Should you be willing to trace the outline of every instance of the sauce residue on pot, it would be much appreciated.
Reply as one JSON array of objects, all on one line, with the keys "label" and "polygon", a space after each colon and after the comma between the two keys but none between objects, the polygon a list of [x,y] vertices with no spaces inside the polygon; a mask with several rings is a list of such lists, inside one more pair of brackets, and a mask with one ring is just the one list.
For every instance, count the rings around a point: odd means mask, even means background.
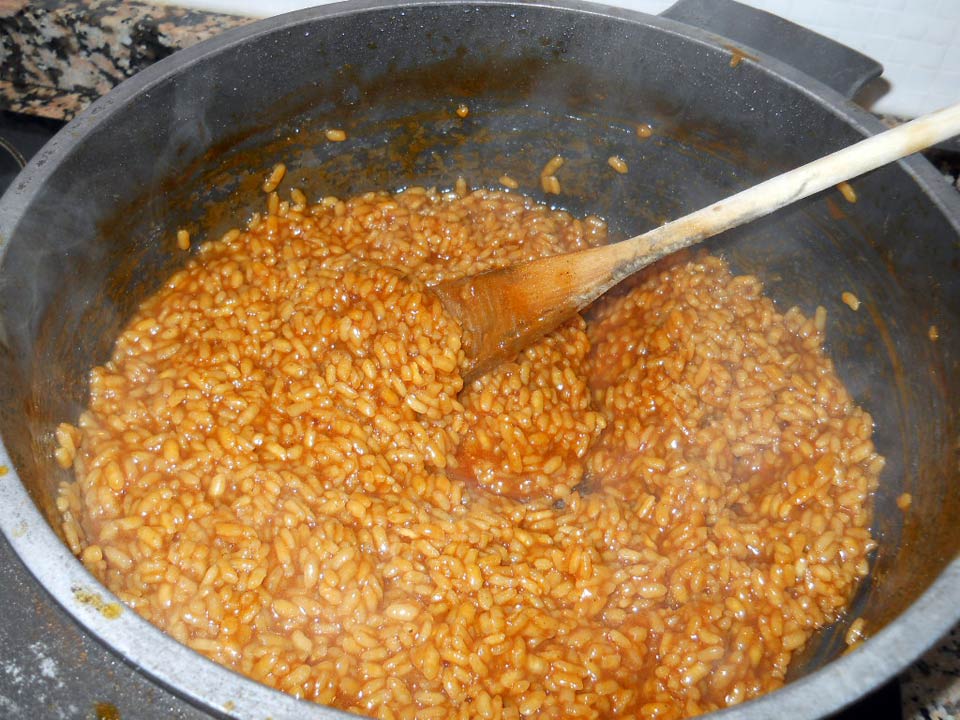
[{"label": "sauce residue on pot", "polygon": [[111,620],[119,618],[122,613],[122,606],[118,603],[105,601],[101,595],[94,591],[78,587],[73,587],[72,591],[75,599],[82,604],[91,606],[95,609],[105,618]]},{"label": "sauce residue on pot", "polygon": [[98,702],[94,704],[94,717],[98,720],[121,720],[121,714],[119,710],[114,704],[107,702]]},{"label": "sauce residue on pot", "polygon": [[724,44],[723,47],[728,50],[731,54],[729,65],[732,69],[738,67],[744,59],[747,59],[755,62],[759,62],[759,57],[755,55],[751,54],[740,48],[731,44]]}]

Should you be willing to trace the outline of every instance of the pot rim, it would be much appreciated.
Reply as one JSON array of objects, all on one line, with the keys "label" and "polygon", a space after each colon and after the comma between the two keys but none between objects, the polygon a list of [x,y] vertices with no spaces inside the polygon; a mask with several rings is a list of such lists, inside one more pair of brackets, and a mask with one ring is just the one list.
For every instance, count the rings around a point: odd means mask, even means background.
[{"label": "pot rim", "polygon": [[[355,717],[348,713],[296,699],[217,664],[173,639],[132,612],[84,568],[52,529],[25,489],[0,437],[0,466],[8,469],[0,481],[0,527],[19,558],[49,594],[79,623],[121,658],[178,695],[216,714],[238,718],[327,719]],[[709,715],[714,718],[756,720],[777,716],[811,718],[834,712],[890,679],[934,643],[960,619],[960,558],[956,558],[909,608],[854,651],[773,692]],[[444,5],[464,5],[463,0],[350,0],[252,22],[180,51],[133,76],[78,115],[34,157],[0,201],[0,260],[4,255],[21,216],[59,164],[70,155],[87,134],[155,84],[203,60],[255,37],[315,20],[374,11]],[[608,17],[617,21],[646,26],[718,50],[728,41],[721,36],[665,18],[578,0],[469,0],[468,5],[547,9]],[[884,130],[882,124],[873,116],[822,83],[768,55],[750,49],[762,71],[815,100],[864,136]],[[960,235],[960,198],[924,158],[917,156],[898,161]],[[124,609],[116,617],[104,607],[114,602]]]}]

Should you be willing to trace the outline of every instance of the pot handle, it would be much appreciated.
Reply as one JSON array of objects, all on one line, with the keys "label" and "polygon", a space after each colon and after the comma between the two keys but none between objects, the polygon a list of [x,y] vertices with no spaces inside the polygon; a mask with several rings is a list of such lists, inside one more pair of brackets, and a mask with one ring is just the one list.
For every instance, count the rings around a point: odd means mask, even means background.
[{"label": "pot handle", "polygon": [[882,65],[863,54],[824,36],[770,13],[730,0],[679,0],[661,14],[661,16],[706,30],[765,53],[790,65],[825,84],[850,99],[866,84],[883,73]]}]

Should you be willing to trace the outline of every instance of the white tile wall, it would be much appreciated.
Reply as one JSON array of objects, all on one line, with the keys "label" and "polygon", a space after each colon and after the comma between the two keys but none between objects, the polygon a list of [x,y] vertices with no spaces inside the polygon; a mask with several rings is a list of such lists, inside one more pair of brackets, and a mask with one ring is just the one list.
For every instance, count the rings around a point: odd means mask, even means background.
[{"label": "white tile wall", "polygon": [[[960,100],[960,0],[743,0],[749,4],[772,12],[848,45],[881,62],[885,68],[884,78],[890,83],[889,91],[871,106],[875,111],[906,116],[921,114]],[[261,17],[268,16],[323,3],[316,0],[168,0],[176,4]],[[658,13],[672,4],[671,0],[607,0],[606,4],[617,5],[649,13]]]}]

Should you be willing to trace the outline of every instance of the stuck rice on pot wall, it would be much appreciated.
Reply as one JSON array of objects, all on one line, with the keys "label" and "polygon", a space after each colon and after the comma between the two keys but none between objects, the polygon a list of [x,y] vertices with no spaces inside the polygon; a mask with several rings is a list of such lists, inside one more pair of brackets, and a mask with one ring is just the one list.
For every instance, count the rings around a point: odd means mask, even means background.
[{"label": "stuck rice on pot wall", "polygon": [[60,426],[58,460],[77,474],[58,497],[66,538],[87,567],[140,615],[205,656],[295,696],[380,718],[685,717],[738,703],[780,686],[793,653],[818,629],[837,619],[868,569],[870,501],[883,461],[872,444],[872,418],[853,403],[822,349],[823,318],[778,312],[754,277],[734,277],[721,259],[702,254],[659,263],[505,365],[464,389],[460,373],[460,332],[427,288],[444,279],[605,242],[605,224],[550,210],[515,192],[446,193],[416,189],[310,203],[296,190],[288,201],[271,192],[266,212],[200,250],[130,321],[107,364],[92,371],[90,404],[77,426]]}]

